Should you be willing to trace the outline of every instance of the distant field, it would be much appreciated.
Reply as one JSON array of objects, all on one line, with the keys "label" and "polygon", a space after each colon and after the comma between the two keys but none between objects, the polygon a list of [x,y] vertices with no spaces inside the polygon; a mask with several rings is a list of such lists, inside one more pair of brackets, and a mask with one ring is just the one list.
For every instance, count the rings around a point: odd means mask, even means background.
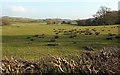
[{"label": "distant field", "polygon": [[[63,25],[48,25],[36,23],[17,23],[19,24],[14,24],[11,26],[3,26],[2,29],[2,35],[3,49],[2,47],[3,56],[14,56],[18,58],[29,59],[38,59],[41,57],[47,56],[48,54],[56,56],[64,56],[73,55],[77,55],[86,50],[83,48],[90,45],[97,49],[105,47],[114,47],[118,46],[118,40],[114,37],[118,35],[118,25],[102,26],[81,26]],[[85,31],[85,30],[92,33],[91,35],[84,35],[86,34],[79,32],[81,31]],[[48,46],[48,44],[57,44],[57,46]],[[100,34],[99,35],[95,35],[95,32],[100,32]],[[108,36],[109,37],[113,39],[107,40]],[[71,38],[71,36],[74,36],[74,35],[76,36]],[[108,33],[113,35],[108,35]],[[93,29],[95,30],[97,31],[93,31]],[[71,31],[74,33],[70,33]],[[55,38],[55,36],[59,36]],[[69,30],[70,32],[68,32]]]}]

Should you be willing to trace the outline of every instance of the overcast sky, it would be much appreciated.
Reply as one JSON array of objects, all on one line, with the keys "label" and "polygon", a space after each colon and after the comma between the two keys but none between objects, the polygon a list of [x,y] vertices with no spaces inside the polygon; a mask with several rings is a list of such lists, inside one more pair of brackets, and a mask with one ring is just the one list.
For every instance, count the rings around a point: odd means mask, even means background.
[{"label": "overcast sky", "polygon": [[81,19],[93,17],[91,16],[96,13],[96,12],[100,7],[101,6],[105,6],[111,8],[111,10],[118,10],[118,1],[120,0],[83,0],[85,1],[81,0],[82,1],[78,0],[2,0],[2,15],[5,16],[23,17],[34,18],[55,18],[72,19]]}]

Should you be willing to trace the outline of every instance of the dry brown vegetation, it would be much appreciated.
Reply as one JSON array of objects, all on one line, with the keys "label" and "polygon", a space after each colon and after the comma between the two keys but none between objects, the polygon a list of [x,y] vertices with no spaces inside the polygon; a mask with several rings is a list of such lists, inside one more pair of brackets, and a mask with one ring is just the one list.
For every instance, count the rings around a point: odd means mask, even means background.
[{"label": "dry brown vegetation", "polygon": [[16,59],[13,57],[9,58],[5,57],[6,58],[2,60],[2,67],[0,69],[2,72],[2,74],[27,74],[25,73],[37,74],[41,75],[42,74],[57,74],[61,73],[68,74],[66,73],[80,74],[91,75],[95,74],[100,75],[108,74],[109,75],[116,74],[120,74],[120,52],[119,48],[104,48],[104,49],[97,51],[84,52],[83,54],[69,57],[56,57],[49,55],[45,58],[40,59],[42,60],[36,61],[27,61],[20,59]]}]

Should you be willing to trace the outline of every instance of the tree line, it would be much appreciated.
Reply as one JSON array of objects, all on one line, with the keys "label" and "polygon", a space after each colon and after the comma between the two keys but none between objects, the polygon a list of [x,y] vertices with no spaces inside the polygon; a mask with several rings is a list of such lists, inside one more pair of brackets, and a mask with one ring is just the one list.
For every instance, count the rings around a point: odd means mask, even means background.
[{"label": "tree line", "polygon": [[93,15],[93,18],[83,19],[77,20],[63,19],[56,18],[52,19],[38,19],[24,18],[20,18],[16,17],[2,16],[4,17],[0,18],[1,23],[2,21],[2,25],[11,25],[9,24],[19,22],[22,23],[45,23],[49,25],[52,24],[74,24],[80,26],[92,26],[103,25],[107,25],[120,24],[120,14],[119,16],[120,12],[120,11],[111,11],[111,9],[107,7],[103,6],[99,7],[101,8],[96,12],[97,13]]},{"label": "tree line", "polygon": [[103,6],[102,5],[98,11],[97,11],[95,15],[92,16],[95,18],[91,18],[83,20],[77,20],[77,24],[80,25],[86,26],[95,25],[105,25],[118,24],[120,23],[120,14],[119,16],[120,12],[120,10],[118,14],[118,11],[111,11],[110,8]]}]

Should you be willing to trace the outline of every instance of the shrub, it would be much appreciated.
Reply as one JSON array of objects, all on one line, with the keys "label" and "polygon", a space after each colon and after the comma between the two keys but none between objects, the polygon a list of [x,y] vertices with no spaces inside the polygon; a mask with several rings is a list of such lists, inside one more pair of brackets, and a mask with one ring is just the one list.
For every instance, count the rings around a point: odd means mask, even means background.
[{"label": "shrub", "polygon": [[9,19],[2,19],[2,25],[11,25],[11,23]]},{"label": "shrub", "polygon": [[[38,61],[27,61],[20,59],[10,58],[10,59],[6,57],[1,61],[2,65],[2,68],[0,65],[0,74],[2,70],[2,75],[10,74],[12,75],[20,73],[18,74],[22,75],[27,74],[43,75],[47,73],[49,75],[58,75],[64,73],[65,73],[65,75],[75,74],[76,75],[119,75],[120,73],[120,67],[119,69],[120,63],[120,49],[115,47],[110,47],[112,48],[105,48],[101,50],[92,52],[88,51],[89,52],[84,52],[80,55],[65,57],[57,57],[49,55],[46,57],[44,57]],[[53,44],[49,44],[53,46],[55,45]]]},{"label": "shrub", "polygon": [[101,33],[99,32],[95,32],[96,35],[99,35]]}]

